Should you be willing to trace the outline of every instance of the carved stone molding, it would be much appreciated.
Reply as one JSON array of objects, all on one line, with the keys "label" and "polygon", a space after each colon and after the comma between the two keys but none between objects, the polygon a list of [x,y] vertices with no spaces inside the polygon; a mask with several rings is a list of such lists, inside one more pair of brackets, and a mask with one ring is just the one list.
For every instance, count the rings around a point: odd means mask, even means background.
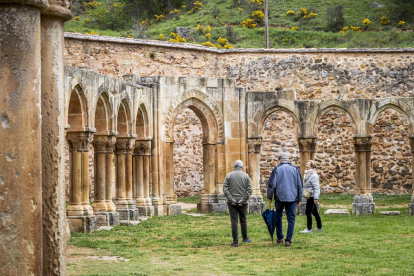
[{"label": "carved stone molding", "polygon": [[135,143],[135,147],[134,154],[137,155],[150,155],[151,149],[151,140],[136,140]]},{"label": "carved stone molding", "polygon": [[135,139],[133,138],[116,138],[115,149],[115,154],[133,154],[133,152],[135,145]]},{"label": "carved stone molding", "polygon": [[306,138],[298,138],[299,150],[301,152],[315,152],[317,138],[313,137],[308,137]]},{"label": "carved stone molding", "polygon": [[248,152],[251,153],[260,153],[260,149],[262,144],[262,138],[260,137],[256,137],[254,138],[248,138]]},{"label": "carved stone molding", "polygon": [[372,137],[370,136],[367,136],[363,137],[353,137],[354,143],[355,152],[371,152],[372,141]]},{"label": "carved stone molding", "polygon": [[92,142],[93,148],[94,146],[95,153],[111,153],[113,152],[116,141],[116,137],[115,136],[99,135],[95,135]]},{"label": "carved stone molding", "polygon": [[67,132],[66,137],[67,140],[69,145],[69,150],[71,151],[88,152],[89,150],[89,144],[92,140],[94,136],[92,132]]}]

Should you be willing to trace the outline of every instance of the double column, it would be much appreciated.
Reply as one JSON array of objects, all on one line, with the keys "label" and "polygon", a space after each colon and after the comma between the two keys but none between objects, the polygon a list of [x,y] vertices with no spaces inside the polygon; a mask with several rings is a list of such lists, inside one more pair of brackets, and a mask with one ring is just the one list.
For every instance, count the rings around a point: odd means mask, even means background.
[{"label": "double column", "polygon": [[67,214],[70,225],[71,232],[92,232],[96,227],[96,222],[92,208],[89,202],[89,145],[93,138],[93,132],[67,132],[66,136],[69,146],[70,171],[69,176],[69,204],[67,208]]},{"label": "double column", "polygon": [[95,180],[94,197],[94,201],[92,205],[97,221],[97,225],[102,226],[115,225],[119,225],[119,216],[116,211],[116,207],[112,200],[113,171],[112,166],[112,162],[113,152],[116,140],[116,136],[100,135],[95,135],[92,144],[94,147],[94,174]]},{"label": "double column", "polygon": [[[313,136],[309,136],[311,137],[304,137],[298,138],[299,151],[300,155],[300,167],[299,165],[301,175],[303,176],[305,171],[306,165],[306,163],[310,160],[314,160],[315,158],[315,151],[317,138]],[[305,215],[306,213],[306,199],[302,198],[300,203],[298,207],[298,211],[299,215]],[[317,208],[319,208],[319,204],[318,203]]]},{"label": "double column", "polygon": [[140,215],[149,216],[154,215],[154,208],[152,205],[152,201],[149,193],[150,189],[150,164],[151,140],[136,140],[133,158],[133,197]]},{"label": "double column", "polygon": [[261,137],[255,137],[251,138],[248,138],[248,159],[249,165],[248,163],[249,174],[253,187],[253,191],[252,195],[249,200],[249,212],[256,213],[261,213],[265,208],[265,203],[263,202],[263,198],[261,194],[260,187],[260,150],[262,143]]},{"label": "double column", "polygon": [[375,213],[375,206],[371,192],[370,170],[371,166],[371,156],[372,137],[369,135],[365,136],[353,136],[355,152],[356,160],[356,168],[355,177],[356,185],[355,192],[354,201],[352,205],[352,212],[357,215],[364,214],[371,214]]},{"label": "double column", "polygon": [[117,211],[119,214],[120,219],[127,220],[138,220],[138,211],[136,207],[135,200],[133,199],[132,190],[133,177],[132,174],[133,169],[132,166],[132,156],[135,145],[135,138],[125,137],[121,137],[116,139],[115,149],[116,161],[116,194],[115,203]]}]

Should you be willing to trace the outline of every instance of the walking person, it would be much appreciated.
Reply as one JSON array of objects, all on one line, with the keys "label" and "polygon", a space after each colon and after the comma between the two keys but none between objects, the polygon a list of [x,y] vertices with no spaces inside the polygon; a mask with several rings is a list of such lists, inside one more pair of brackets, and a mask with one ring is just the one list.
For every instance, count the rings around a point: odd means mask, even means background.
[{"label": "walking person", "polygon": [[310,198],[308,198],[306,202],[306,206],[307,228],[300,233],[313,233],[312,226],[312,215],[314,216],[317,224],[315,231],[322,231],[323,229],[321,219],[317,207],[318,201],[320,194],[319,176],[316,171],[316,162],[313,160],[309,160],[306,164],[305,174],[304,175],[304,188],[312,193]]},{"label": "walking person", "polygon": [[250,178],[247,174],[242,171],[243,166],[243,162],[240,160],[236,160],[234,166],[234,171],[229,173],[226,177],[224,181],[223,187],[224,195],[226,196],[231,220],[231,225],[233,241],[230,245],[234,247],[238,247],[238,218],[240,218],[241,231],[244,244],[245,243],[251,243],[251,241],[248,237],[247,222],[247,212],[248,206],[247,202],[249,198],[252,193],[252,184]]},{"label": "walking person", "polygon": [[279,156],[279,165],[274,168],[272,172],[268,183],[267,196],[270,202],[271,202],[274,196],[275,202],[277,220],[276,225],[277,239],[277,243],[284,243],[283,237],[284,238],[282,226],[282,219],[283,211],[285,208],[288,225],[285,242],[285,246],[290,247],[292,243],[296,213],[296,207],[302,197],[302,180],[299,169],[298,167],[291,164],[289,160],[290,158],[290,154],[284,153]]}]

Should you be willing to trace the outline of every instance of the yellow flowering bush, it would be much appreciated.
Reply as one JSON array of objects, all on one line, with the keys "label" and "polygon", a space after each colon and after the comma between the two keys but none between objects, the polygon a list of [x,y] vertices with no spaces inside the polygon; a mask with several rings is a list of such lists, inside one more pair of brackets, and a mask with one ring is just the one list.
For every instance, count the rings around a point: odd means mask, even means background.
[{"label": "yellow flowering bush", "polygon": [[206,33],[211,32],[211,28],[210,25],[207,25],[206,29],[205,30]]},{"label": "yellow flowering bush", "polygon": [[231,44],[227,43],[224,47],[226,49],[233,49],[233,46]]},{"label": "yellow flowering bush", "polygon": [[361,22],[368,27],[371,23],[372,22],[368,19],[365,19]]},{"label": "yellow flowering bush", "polygon": [[183,43],[187,42],[185,38],[181,37],[179,34],[175,33],[170,33],[170,37],[169,42],[185,42]]},{"label": "yellow flowering bush", "polygon": [[361,31],[360,27],[355,26],[351,26],[350,29],[356,32],[361,32]]},{"label": "yellow flowering bush", "polygon": [[80,16],[76,16],[71,20],[74,22],[79,20],[80,18]]},{"label": "yellow flowering bush", "polygon": [[407,22],[401,21],[399,21],[398,26],[401,27]]},{"label": "yellow flowering bush", "polygon": [[208,40],[211,38],[211,33],[206,33],[205,36]]},{"label": "yellow flowering bush", "polygon": [[140,25],[141,29],[145,29],[149,30],[151,28],[152,22],[151,20],[143,20],[145,21],[141,21],[139,25]]},{"label": "yellow flowering bush", "polygon": [[313,18],[314,18],[318,15],[315,13],[311,12],[308,17]]},{"label": "yellow flowering bush", "polygon": [[133,37],[129,35],[125,38],[130,39],[134,38]]},{"label": "yellow flowering bush", "polygon": [[349,30],[349,27],[345,26],[346,27],[343,27],[341,31],[340,32],[340,33],[344,33]]},{"label": "yellow flowering bush", "polygon": [[196,31],[202,33],[203,31],[203,25],[199,25],[199,23],[196,28]]},{"label": "yellow flowering bush", "polygon": [[243,9],[239,7],[238,9],[239,13],[242,13],[243,11]]},{"label": "yellow flowering bush", "polygon": [[261,11],[254,11],[252,14],[253,19],[257,20],[255,21],[259,20],[259,21],[263,19],[264,17],[264,13]]},{"label": "yellow flowering bush", "polygon": [[289,29],[295,31],[299,29],[298,28],[296,25],[295,27],[292,27]]},{"label": "yellow flowering bush", "polygon": [[246,27],[250,29],[252,29],[256,27],[257,25],[253,19],[250,18],[246,20],[241,22],[240,24],[243,28]]},{"label": "yellow flowering bush", "polygon": [[85,10],[89,8],[96,8],[100,6],[101,4],[101,2],[94,1],[92,2],[83,2],[83,3]]},{"label": "yellow flowering bush", "polygon": [[213,47],[216,48],[216,46],[209,41],[202,43],[201,45],[209,47]]},{"label": "yellow flowering bush", "polygon": [[390,21],[386,16],[382,16],[380,20],[381,25],[384,25],[382,26],[387,25],[391,22]]},{"label": "yellow flowering bush", "polygon": [[227,38],[223,38],[219,37],[220,38],[216,41],[220,44],[219,45],[223,46],[227,44],[228,43],[228,39]]},{"label": "yellow flowering bush", "polygon": [[155,16],[157,21],[164,21],[165,20],[165,16],[163,15],[153,15]]},{"label": "yellow flowering bush", "polygon": [[171,10],[169,14],[173,17],[178,19],[180,16],[180,11],[177,9],[173,9],[175,10]]},{"label": "yellow flowering bush", "polygon": [[286,13],[287,16],[293,16],[295,14],[293,10],[288,10]]},{"label": "yellow flowering bush", "polygon": [[161,40],[164,40],[165,39],[163,35],[162,36],[161,32],[159,36]]},{"label": "yellow flowering bush", "polygon": [[202,10],[201,9],[203,6],[203,4],[199,1],[197,0],[193,3],[194,9],[198,10]]}]

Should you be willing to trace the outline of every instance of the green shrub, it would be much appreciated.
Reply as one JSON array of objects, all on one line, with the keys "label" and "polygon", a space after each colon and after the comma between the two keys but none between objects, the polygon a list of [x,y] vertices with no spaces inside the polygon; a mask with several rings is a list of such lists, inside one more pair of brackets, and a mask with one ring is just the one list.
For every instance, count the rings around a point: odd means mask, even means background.
[{"label": "green shrub", "polygon": [[334,6],[328,7],[326,14],[326,17],[328,25],[328,30],[333,32],[337,32],[341,30],[343,28],[345,20],[343,15],[344,11],[344,9],[342,5],[337,5],[339,6]]}]

